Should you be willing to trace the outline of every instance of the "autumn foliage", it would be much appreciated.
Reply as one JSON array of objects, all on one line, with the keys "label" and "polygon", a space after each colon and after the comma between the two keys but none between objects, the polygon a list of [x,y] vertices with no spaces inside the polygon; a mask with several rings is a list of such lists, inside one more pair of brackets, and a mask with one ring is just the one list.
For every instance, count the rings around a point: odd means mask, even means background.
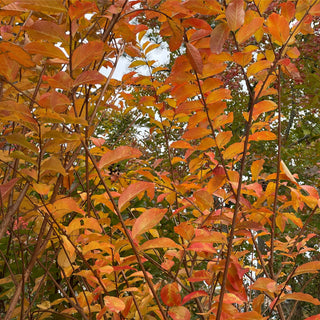
[{"label": "autumn foliage", "polygon": [[[316,220],[320,204],[317,186],[308,184],[292,169],[300,155],[287,156],[287,133],[282,126],[289,118],[288,92],[299,86],[293,99],[297,105],[304,100],[296,98],[308,90],[302,86],[309,70],[299,59],[310,54],[303,47],[311,35],[317,37],[320,12],[320,0],[277,1],[267,0],[114,0],[1,0],[0,83],[0,205],[0,318],[5,319],[171,319],[175,320],[202,319],[294,319],[299,304],[304,303],[309,311],[299,314],[299,319],[320,320],[320,299],[309,290],[320,269],[319,248],[313,240],[318,238]],[[124,56],[132,62],[120,81],[113,77]],[[163,66],[157,62],[159,47],[171,60]]]}]

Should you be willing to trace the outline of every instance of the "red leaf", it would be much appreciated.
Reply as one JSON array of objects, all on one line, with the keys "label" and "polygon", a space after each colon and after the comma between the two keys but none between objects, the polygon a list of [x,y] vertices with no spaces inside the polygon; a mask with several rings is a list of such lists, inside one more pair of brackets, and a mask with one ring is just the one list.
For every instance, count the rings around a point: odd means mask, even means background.
[{"label": "red leaf", "polygon": [[170,283],[164,286],[161,290],[160,294],[161,298],[165,304],[166,305],[170,307],[175,306],[179,306],[181,303],[181,296],[179,292],[178,284],[174,282],[175,283]]},{"label": "red leaf", "polygon": [[189,62],[196,72],[201,74],[203,70],[203,65],[201,56],[197,48],[192,45],[193,44],[187,43],[186,46],[186,52]]},{"label": "red leaf", "polygon": [[320,320],[320,314],[316,315],[306,318],[305,320]]},{"label": "red leaf", "polygon": [[226,13],[227,22],[229,27],[232,31],[236,31],[238,29],[243,25],[244,21],[245,12],[244,9],[244,1],[242,0],[232,0],[229,4],[226,10],[225,15]]},{"label": "red leaf", "polygon": [[184,304],[193,299],[198,298],[196,297],[208,296],[207,292],[206,292],[202,290],[198,290],[200,291],[196,291],[192,292],[184,297],[182,301],[182,304]]},{"label": "red leaf", "polygon": [[13,178],[8,182],[4,184],[0,185],[0,195],[2,200],[3,200],[8,196],[10,192],[13,188],[16,183],[19,179],[17,178]]},{"label": "red leaf", "polygon": [[140,215],[135,222],[132,229],[132,237],[136,239],[137,235],[141,234],[148,231],[148,230],[152,228],[160,222],[167,211],[167,209],[161,209],[154,208],[147,210]]},{"label": "red leaf", "polygon": [[214,28],[211,34],[210,41],[210,48],[212,52],[212,53],[219,54],[223,51],[223,47],[226,40],[228,38],[230,29],[226,23],[220,23]]},{"label": "red leaf", "polygon": [[74,82],[73,87],[76,87],[80,85],[87,84],[99,84],[105,81],[106,79],[106,77],[102,75],[102,74],[95,70],[88,70],[90,71],[85,71],[80,74],[76,79]]}]

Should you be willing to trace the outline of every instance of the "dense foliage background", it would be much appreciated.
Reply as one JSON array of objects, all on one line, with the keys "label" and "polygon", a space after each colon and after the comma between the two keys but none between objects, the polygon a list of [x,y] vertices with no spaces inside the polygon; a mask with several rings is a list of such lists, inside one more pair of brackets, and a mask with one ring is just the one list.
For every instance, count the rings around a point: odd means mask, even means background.
[{"label": "dense foliage background", "polygon": [[[318,61],[320,4],[318,0],[277,1],[267,0],[135,0],[49,0],[0,0],[0,130],[0,318],[5,319],[187,319],[310,319],[320,319],[319,282],[319,170],[320,154],[319,83],[320,78]],[[131,62],[120,81],[113,77],[117,68],[123,69],[123,58]]]}]

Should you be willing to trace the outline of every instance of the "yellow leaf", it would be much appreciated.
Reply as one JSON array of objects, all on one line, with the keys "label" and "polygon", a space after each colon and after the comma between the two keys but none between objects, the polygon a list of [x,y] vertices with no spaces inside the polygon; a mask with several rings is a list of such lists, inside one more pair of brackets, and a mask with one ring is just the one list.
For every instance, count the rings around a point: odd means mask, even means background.
[{"label": "yellow leaf", "polygon": [[261,160],[257,160],[252,163],[251,168],[252,179],[253,181],[257,180],[260,173],[263,167],[263,165],[265,161],[264,159],[259,159]]},{"label": "yellow leaf", "polygon": [[244,143],[243,142],[239,142],[231,145],[223,152],[223,155],[224,159],[231,159],[240,154],[243,152]]}]

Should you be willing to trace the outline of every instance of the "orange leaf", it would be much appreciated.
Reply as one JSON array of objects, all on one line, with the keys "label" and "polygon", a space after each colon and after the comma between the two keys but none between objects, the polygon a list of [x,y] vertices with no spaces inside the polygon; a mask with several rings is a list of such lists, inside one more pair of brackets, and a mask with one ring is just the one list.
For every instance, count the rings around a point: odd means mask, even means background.
[{"label": "orange leaf", "polygon": [[[280,4],[281,8],[281,15],[285,17],[289,21],[293,19],[295,14],[295,4],[293,2],[289,1]],[[311,13],[312,8],[309,13],[311,14]]]},{"label": "orange leaf", "polygon": [[171,32],[171,36],[169,40],[169,47],[172,52],[178,50],[180,47],[182,43],[183,39],[183,30],[181,26],[179,25],[178,25],[177,21],[173,21],[170,19],[167,20],[172,33]]},{"label": "orange leaf", "polygon": [[188,241],[190,241],[192,238],[194,234],[194,227],[189,223],[191,222],[183,222],[176,226],[174,227],[174,231],[178,234],[183,238]]},{"label": "orange leaf", "polygon": [[258,278],[253,285],[250,286],[251,289],[255,290],[272,292],[273,293],[277,292],[278,288],[277,282],[269,278],[265,278],[261,277],[263,278]]},{"label": "orange leaf", "polygon": [[168,238],[157,238],[155,239],[149,240],[144,243],[140,246],[140,250],[142,251],[150,249],[161,248],[176,248],[180,250],[184,249],[183,248],[172,240]]},{"label": "orange leaf", "polygon": [[102,156],[99,162],[98,167],[101,169],[106,166],[108,166],[114,163],[116,163],[123,160],[140,157],[142,154],[138,149],[126,146],[121,146],[117,148],[109,151]]},{"label": "orange leaf", "polygon": [[212,244],[212,243],[193,242],[192,242],[187,249],[187,250],[192,251],[198,252],[213,253],[217,253],[217,249],[214,248]]},{"label": "orange leaf", "polygon": [[170,146],[170,148],[174,148],[187,149],[193,149],[193,148],[189,143],[185,141],[180,140],[178,141],[173,142]]},{"label": "orange leaf", "polygon": [[317,4],[313,6],[312,7],[309,12],[311,15],[316,16],[320,16],[320,3]]},{"label": "orange leaf", "polygon": [[236,314],[234,318],[232,319],[237,320],[262,320],[266,319],[266,318],[262,316],[262,315],[255,311],[251,311],[249,312],[245,312]]},{"label": "orange leaf", "polygon": [[320,305],[320,301],[309,294],[298,292],[294,292],[296,293],[286,294],[282,295],[279,300],[275,299],[273,301],[270,305],[270,308],[273,308],[273,306],[277,301],[277,304],[281,303],[287,300],[295,300],[307,302],[311,303],[315,305]]},{"label": "orange leaf", "polygon": [[20,69],[20,68],[19,64],[15,61],[11,59],[8,58],[7,54],[0,54],[1,63],[0,64],[0,75],[2,75],[9,81],[13,83],[15,80],[17,76]]},{"label": "orange leaf", "polygon": [[213,30],[210,37],[210,48],[212,53],[219,54],[223,51],[223,46],[229,35],[230,30],[227,24],[225,23],[219,23]]},{"label": "orange leaf", "polygon": [[69,74],[63,71],[61,71],[52,77],[44,75],[43,78],[44,81],[47,81],[50,86],[54,88],[60,88],[64,90],[68,91],[72,88],[73,82],[72,78],[69,75]]},{"label": "orange leaf", "polygon": [[210,134],[212,132],[208,129],[200,127],[196,127],[188,130],[182,135],[182,139],[183,138],[187,140],[190,140],[199,139],[204,137]]},{"label": "orange leaf", "polygon": [[243,43],[244,42],[250,38],[251,36],[255,34],[255,32],[261,28],[263,24],[264,20],[262,17],[255,17],[248,23],[243,25],[236,34],[236,39],[239,44]]},{"label": "orange leaf", "polygon": [[135,222],[132,229],[132,237],[135,238],[139,235],[147,231],[152,228],[160,222],[167,211],[167,209],[161,209],[154,208],[147,210],[140,215]]},{"label": "orange leaf", "polygon": [[265,101],[261,101],[254,105],[253,114],[253,120],[257,120],[257,119],[261,113],[266,112],[273,110],[277,108],[277,104],[274,102],[270,100],[263,100]]},{"label": "orange leaf", "polygon": [[230,140],[232,137],[232,132],[230,131],[223,131],[225,132],[220,132],[216,137],[216,141],[217,147],[221,148],[225,146]]},{"label": "orange leaf", "polygon": [[231,145],[223,152],[224,159],[231,159],[240,154],[243,152],[244,143],[243,142],[239,142]]},{"label": "orange leaf", "polygon": [[254,3],[258,6],[259,10],[259,11],[261,14],[265,12],[268,8],[270,4],[273,0],[254,0]]},{"label": "orange leaf", "polygon": [[183,113],[188,114],[192,114],[190,113],[195,112],[203,109],[203,105],[199,100],[195,100],[193,101],[188,101],[184,102],[181,104],[179,106],[175,111],[176,114]]},{"label": "orange leaf", "polygon": [[189,320],[191,319],[191,315],[189,311],[186,307],[180,306],[174,306],[169,309],[168,313],[173,320]]},{"label": "orange leaf", "polygon": [[198,205],[199,206],[201,210],[209,210],[213,205],[213,198],[211,194],[210,194],[205,190],[196,190],[198,191],[194,192],[194,196]]},{"label": "orange leaf", "polygon": [[74,69],[84,67],[91,63],[92,62],[97,59],[100,59],[103,53],[104,43],[101,41],[92,41],[81,45],[74,50],[72,57],[72,68]]},{"label": "orange leaf", "polygon": [[208,296],[208,293],[202,290],[198,290],[200,291],[196,291],[192,292],[184,297],[182,301],[182,304],[184,304],[191,300],[195,298],[204,296]]},{"label": "orange leaf", "polygon": [[59,173],[64,176],[68,174],[67,173],[62,165],[60,160],[56,157],[52,156],[51,157],[44,160],[41,165],[41,174],[43,174],[47,171],[52,171],[58,173]]},{"label": "orange leaf", "polygon": [[39,54],[46,57],[56,58],[68,61],[65,55],[62,50],[51,43],[46,43],[38,41],[34,41],[29,43],[24,46],[24,49],[31,54]]},{"label": "orange leaf", "polygon": [[244,21],[245,12],[244,9],[244,1],[242,0],[232,0],[228,5],[228,6],[225,13],[227,21],[229,27],[232,31],[236,31],[238,29],[243,25]]},{"label": "orange leaf", "polygon": [[202,74],[203,69],[203,65],[201,56],[199,50],[191,44],[187,42],[186,47],[186,52],[189,62],[196,72]]},{"label": "orange leaf", "polygon": [[210,231],[203,229],[196,229],[195,232],[195,236],[192,241],[193,242],[212,243],[218,243],[227,244],[227,240],[226,236],[222,233],[214,231]]},{"label": "orange leaf", "polygon": [[268,29],[273,38],[276,42],[280,43],[280,45],[284,44],[288,38],[290,33],[290,29],[288,20],[283,16],[276,13],[272,13],[269,17],[266,23],[268,27]]},{"label": "orange leaf", "polygon": [[221,88],[216,90],[215,90],[209,94],[206,100],[207,103],[209,104],[218,102],[224,99],[231,99],[232,97],[230,93],[230,90],[225,88]]},{"label": "orange leaf", "polygon": [[78,19],[81,17],[83,17],[86,13],[99,12],[99,10],[94,2],[84,2],[76,1],[69,7],[69,11],[68,12],[71,20]]},{"label": "orange leaf", "polygon": [[55,218],[58,219],[62,218],[65,215],[72,212],[76,212],[81,214],[81,215],[85,216],[85,211],[81,209],[75,201],[74,199],[70,198],[63,198],[65,199],[60,199],[54,202],[53,207],[53,211],[52,209]]},{"label": "orange leaf", "polygon": [[277,137],[274,133],[267,131],[259,131],[261,132],[256,132],[253,134],[249,136],[249,141],[268,141],[277,139]]},{"label": "orange leaf", "polygon": [[89,229],[97,231],[99,233],[103,232],[102,231],[101,227],[97,220],[94,218],[77,218],[73,219],[69,225],[70,226],[65,227],[67,234],[69,234],[69,235],[74,231],[81,229]]},{"label": "orange leaf", "polygon": [[120,196],[118,204],[119,209],[121,212],[124,208],[131,200],[142,192],[146,191],[146,190],[150,192],[154,192],[154,184],[149,182],[141,182],[143,181],[129,185]]},{"label": "orange leaf", "polygon": [[125,308],[125,303],[119,298],[111,296],[106,296],[102,299],[104,299],[105,306],[112,312],[118,313],[124,310]]},{"label": "orange leaf", "polygon": [[161,290],[160,294],[161,298],[165,304],[166,305],[170,307],[175,306],[179,306],[181,303],[181,296],[179,292],[178,284],[175,281],[174,283],[170,283],[164,286]]},{"label": "orange leaf", "polygon": [[270,61],[266,60],[262,60],[258,61],[249,66],[247,70],[247,76],[249,77],[256,74],[261,71],[270,67],[272,63]]},{"label": "orange leaf", "polygon": [[233,54],[233,58],[234,62],[235,62],[240,65],[244,67],[248,64],[249,64],[252,58],[252,56],[251,52],[237,52]]},{"label": "orange leaf", "polygon": [[76,79],[74,82],[73,87],[76,87],[80,85],[95,84],[99,84],[105,81],[106,79],[106,77],[102,75],[102,74],[95,70],[88,70],[90,71],[85,71],[80,74]]},{"label": "orange leaf", "polygon": [[17,144],[29,150],[37,153],[38,151],[38,149],[33,143],[29,142],[25,136],[25,135],[18,133],[12,133],[12,134],[6,137],[7,142],[13,144]]},{"label": "orange leaf", "polygon": [[40,183],[35,183],[34,182],[33,187],[35,190],[37,192],[42,195],[47,195],[49,192],[51,188],[51,185]]},{"label": "orange leaf", "polygon": [[220,5],[217,0],[191,0],[183,2],[183,6],[191,10],[198,14],[211,15],[216,15],[222,13],[222,10]]},{"label": "orange leaf", "polygon": [[263,165],[265,161],[266,160],[261,159],[259,160],[257,160],[252,163],[251,168],[252,180],[254,181],[258,179],[259,174],[261,171],[263,167]]},{"label": "orange leaf", "polygon": [[[27,52],[18,45],[15,44],[10,42],[5,41],[1,41],[0,46],[0,52],[6,53],[6,54],[10,59],[14,60],[21,65],[27,68],[32,67],[35,65],[30,56]],[[4,63],[3,60],[2,63]]]},{"label": "orange leaf", "polygon": [[43,40],[55,43],[63,41],[64,43],[66,40],[66,36],[64,28],[62,26],[55,23],[51,21],[40,20],[36,20],[32,25],[24,27],[25,30],[27,30],[28,34],[32,40]]},{"label": "orange leaf", "polygon": [[300,56],[300,52],[297,47],[293,47],[289,49],[286,52],[289,57],[293,59],[295,59],[299,57]]},{"label": "orange leaf", "polygon": [[320,269],[320,261],[314,261],[303,264],[297,267],[294,273],[294,276],[306,273],[317,273]]},{"label": "orange leaf", "polygon": [[320,320],[320,314],[316,315],[306,318],[305,320]]},{"label": "orange leaf", "polygon": [[62,0],[52,0],[48,1],[44,0],[31,0],[33,1],[27,0],[16,0],[18,1],[14,1],[22,8],[29,9],[33,11],[44,12],[51,14],[53,14],[62,13],[66,11],[66,9],[64,5]]}]

